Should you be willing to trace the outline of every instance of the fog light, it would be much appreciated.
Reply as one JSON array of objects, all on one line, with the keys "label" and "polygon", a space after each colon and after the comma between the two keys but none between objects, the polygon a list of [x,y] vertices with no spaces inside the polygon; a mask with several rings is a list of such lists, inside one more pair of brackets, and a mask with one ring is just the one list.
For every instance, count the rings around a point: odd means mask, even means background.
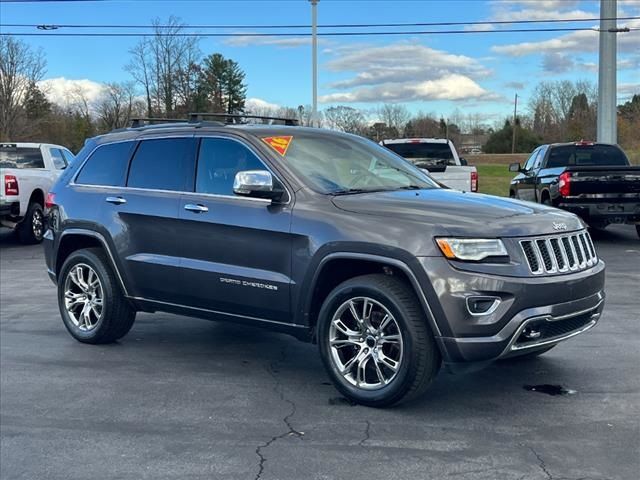
[{"label": "fog light", "polygon": [[541,332],[531,327],[527,327],[523,330],[522,334],[526,339],[533,340],[538,338],[541,336]]},{"label": "fog light", "polygon": [[466,301],[467,309],[471,315],[488,315],[494,312],[498,307],[501,301],[500,297],[486,296],[470,296],[472,297],[467,297]]}]

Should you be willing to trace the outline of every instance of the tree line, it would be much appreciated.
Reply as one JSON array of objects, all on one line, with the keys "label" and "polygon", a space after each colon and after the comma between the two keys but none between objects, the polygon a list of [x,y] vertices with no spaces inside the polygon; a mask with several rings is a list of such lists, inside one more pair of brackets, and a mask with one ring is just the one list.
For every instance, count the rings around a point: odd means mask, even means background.
[{"label": "tree line", "polygon": [[[220,112],[296,118],[304,127],[313,124],[310,105],[270,107],[247,104],[245,73],[237,62],[218,53],[203,55],[198,37],[174,36],[185,27],[177,17],[170,17],[168,21],[153,20],[152,25],[153,36],[143,38],[130,50],[125,69],[131,76],[129,81],[106,83],[97,101],[90,101],[85,91],[78,87],[70,91],[65,105],[52,104],[39,86],[45,72],[46,62],[43,53],[10,36],[0,36],[0,141],[34,140],[62,144],[76,151],[82,147],[85,138],[126,126],[136,117],[184,118],[188,112]],[[596,138],[597,90],[594,84],[586,81],[545,81],[535,87],[523,112],[515,120],[508,118],[492,124],[480,113],[463,114],[458,108],[446,117],[432,113],[412,113],[402,104],[383,104],[368,111],[345,105],[331,106],[319,112],[319,120],[322,127],[364,136],[377,141],[398,137],[447,137],[460,147],[463,136],[482,147],[485,153],[511,153],[513,128],[516,132],[516,152],[531,152],[538,144]],[[618,142],[627,150],[640,151],[640,94],[618,107]]]}]

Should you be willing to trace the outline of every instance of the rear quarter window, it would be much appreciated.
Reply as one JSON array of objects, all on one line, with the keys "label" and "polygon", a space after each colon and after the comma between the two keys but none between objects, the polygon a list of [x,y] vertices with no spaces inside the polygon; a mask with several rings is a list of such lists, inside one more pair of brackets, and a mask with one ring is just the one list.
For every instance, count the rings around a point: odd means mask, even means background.
[{"label": "rear quarter window", "polygon": [[135,142],[131,141],[99,146],[90,156],[80,171],[74,183],[86,185],[115,186],[123,186],[125,181],[128,163],[132,153]]},{"label": "rear quarter window", "polygon": [[23,147],[19,147],[10,144],[8,145],[0,145],[0,168],[28,169],[33,168],[45,168],[43,157],[40,148]]}]

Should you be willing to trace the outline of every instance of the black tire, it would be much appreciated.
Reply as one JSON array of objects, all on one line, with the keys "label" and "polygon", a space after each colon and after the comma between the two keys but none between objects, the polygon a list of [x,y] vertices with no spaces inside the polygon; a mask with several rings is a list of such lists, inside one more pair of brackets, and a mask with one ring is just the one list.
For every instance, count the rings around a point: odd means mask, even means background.
[{"label": "black tire", "polygon": [[548,206],[553,206],[553,205],[550,198],[547,196],[545,196],[542,200],[541,204]]},{"label": "black tire", "polygon": [[27,212],[23,220],[17,225],[17,230],[19,241],[24,244],[36,244],[42,241],[44,233],[44,211],[42,206],[37,202],[31,202],[28,207]]},{"label": "black tire", "polygon": [[[395,277],[378,274],[357,277],[346,281],[339,285],[327,296],[320,310],[318,322],[318,340],[321,356],[326,369],[335,387],[346,397],[357,403],[372,407],[384,407],[415,398],[424,393],[439,370],[441,363],[441,357],[424,312],[411,286]],[[359,388],[342,375],[333,356],[330,344],[330,333],[333,317],[349,300],[364,297],[372,299],[391,313],[403,342],[400,364],[395,374],[385,385],[372,389]],[[364,345],[356,346],[348,345],[355,352],[364,350]],[[371,357],[378,364],[377,358],[371,352]],[[376,345],[376,352],[384,347]]]},{"label": "black tire", "polygon": [[544,354],[555,347],[557,345],[555,344],[537,350],[522,354],[506,358],[505,361],[510,361],[514,360],[516,361],[533,359]]},{"label": "black tire", "polygon": [[636,231],[639,238],[640,238],[640,225],[636,225]]},{"label": "black tire", "polygon": [[[136,311],[126,299],[103,250],[96,247],[74,251],[65,261],[58,277],[58,300],[59,308],[65,327],[74,338],[82,343],[99,344],[111,343],[125,336],[133,325],[135,319]],[[72,269],[79,266],[88,266],[93,270],[99,279],[102,295],[102,311],[94,325],[88,330],[84,330],[75,323],[65,304],[65,285]]]}]

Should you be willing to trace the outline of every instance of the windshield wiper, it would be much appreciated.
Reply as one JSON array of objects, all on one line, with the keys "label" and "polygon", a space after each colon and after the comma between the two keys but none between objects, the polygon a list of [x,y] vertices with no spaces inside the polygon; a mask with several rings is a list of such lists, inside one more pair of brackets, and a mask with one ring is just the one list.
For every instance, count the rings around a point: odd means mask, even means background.
[{"label": "windshield wiper", "polygon": [[376,192],[389,191],[389,189],[385,189],[381,188],[377,189],[372,189],[352,188],[347,189],[339,190],[330,192],[331,195],[337,195],[335,196],[343,195],[347,195],[365,193],[371,193]]}]

